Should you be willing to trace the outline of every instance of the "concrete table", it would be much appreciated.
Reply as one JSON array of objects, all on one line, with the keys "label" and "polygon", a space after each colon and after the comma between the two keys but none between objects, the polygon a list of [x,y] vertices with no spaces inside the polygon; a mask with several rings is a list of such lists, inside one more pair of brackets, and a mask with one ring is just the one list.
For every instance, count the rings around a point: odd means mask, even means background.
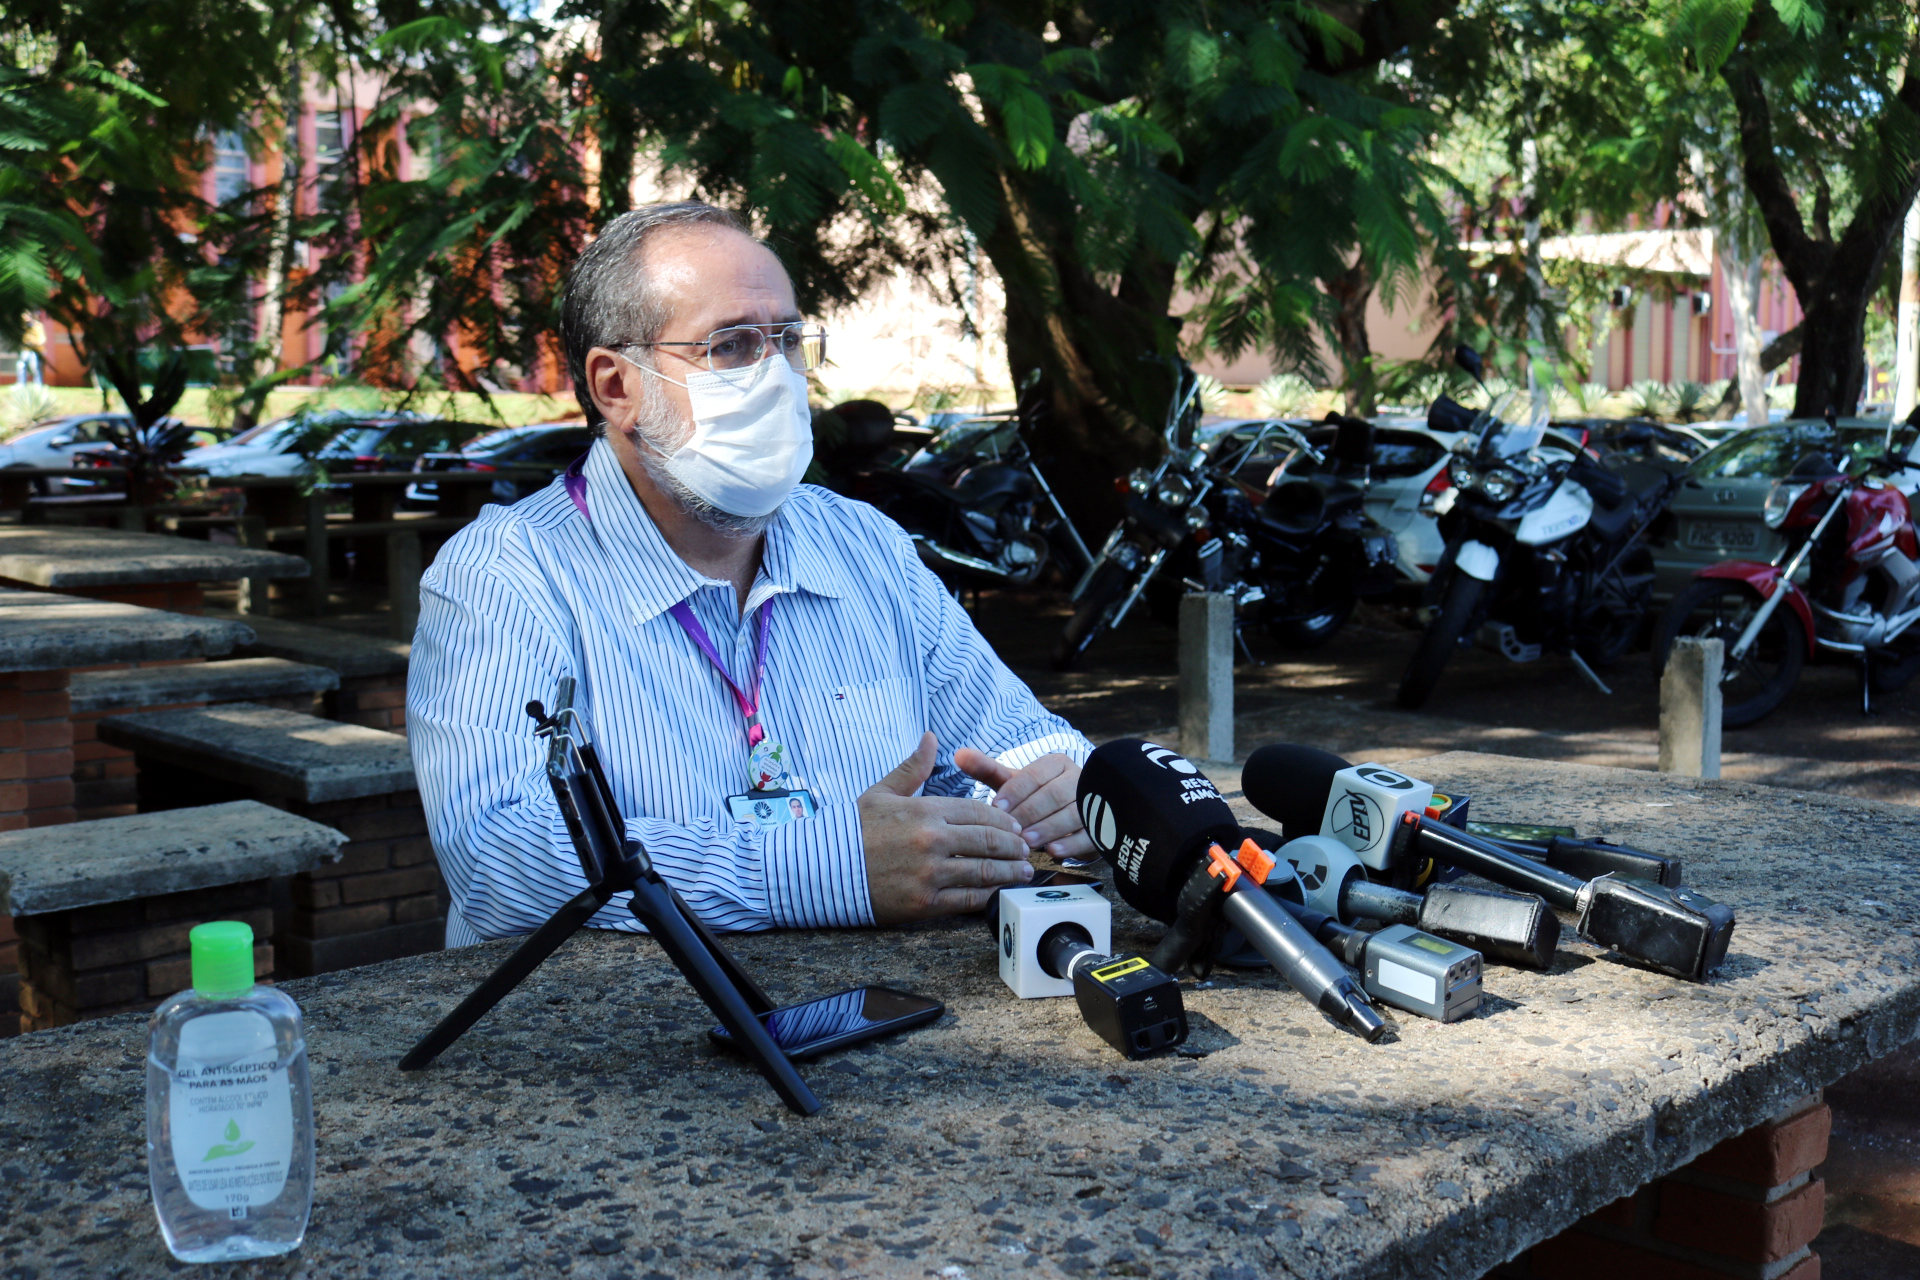
[{"label": "concrete table", "polygon": [[200,584],[207,581],[262,580],[305,576],[309,571],[303,558],[268,551],[163,535],[80,527],[38,526],[0,526],[0,584],[65,592],[164,609],[198,612],[202,604]]},{"label": "concrete table", "polygon": [[149,1008],[190,982],[188,934],[193,925],[215,917],[242,919],[255,927],[257,972],[271,973],[272,882],[339,859],[343,833],[250,800],[193,809],[104,819],[40,831],[0,834],[0,911],[12,914],[21,937],[23,1030],[42,1029],[132,1008]]},{"label": "concrete table", "polygon": [[[1569,942],[1551,974],[1493,969],[1482,1013],[1450,1027],[1398,1016],[1394,1041],[1370,1047],[1330,1025],[1270,976],[1221,976],[1186,993],[1195,1033],[1184,1055],[1128,1064],[1083,1026],[1070,1000],[1016,1002],[997,980],[992,946],[977,919],[895,930],[738,937],[733,949],[776,998],[792,999],[877,981],[937,995],[950,1011],[936,1026],[802,1069],[826,1108],[806,1120],[786,1112],[755,1073],[707,1043],[712,1019],[648,939],[600,934],[578,937],[427,1072],[400,1074],[394,1062],[510,949],[505,941],[287,985],[308,1014],[320,1142],[317,1209],[295,1270],[310,1275],[810,1276],[1476,1277],[1909,1039],[1920,1026],[1919,888],[1904,866],[1920,844],[1920,815],[1890,805],[1458,753],[1403,766],[1463,792],[1488,819],[1555,820],[1686,855],[1696,884],[1738,905],[1741,920],[1724,977],[1702,988],[1636,970]],[[0,1252],[45,1274],[158,1274],[165,1264],[148,1197],[142,1143],[145,1029],[128,1017],[0,1044]],[[1143,947],[1158,931],[1118,911],[1117,943]]]},{"label": "concrete table", "polygon": [[[254,636],[245,623],[144,609],[130,605],[43,592],[0,588],[0,832],[72,822],[78,815],[76,790],[121,765],[130,779],[133,759],[109,760],[91,737],[91,723],[80,726],[86,740],[77,741],[68,694],[71,669],[118,663],[175,662],[223,654]],[[9,1034],[17,1012],[17,951],[11,922],[0,912],[0,1035]]]},{"label": "concrete table", "polygon": [[338,864],[292,876],[289,901],[275,921],[274,939],[282,975],[306,976],[441,949],[444,940],[448,895],[434,859],[407,739],[394,733],[243,702],[190,710],[160,711],[103,719],[97,729],[102,740],[136,754],[141,810],[150,812],[248,797],[348,832],[352,839]]}]

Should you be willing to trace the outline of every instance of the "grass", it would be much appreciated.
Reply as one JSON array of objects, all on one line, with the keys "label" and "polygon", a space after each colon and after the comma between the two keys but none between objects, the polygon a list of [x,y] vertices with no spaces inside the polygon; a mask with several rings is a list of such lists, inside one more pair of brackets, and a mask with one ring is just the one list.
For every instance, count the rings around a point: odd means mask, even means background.
[{"label": "grass", "polygon": [[[337,407],[364,412],[405,407],[424,415],[471,422],[483,427],[512,426],[579,416],[573,396],[502,392],[492,397],[491,406],[476,393],[418,393],[408,402],[400,395],[362,386],[315,388],[299,387],[283,389],[270,394],[261,421],[286,416],[303,407]],[[86,387],[48,387],[53,404],[46,417],[123,409],[117,394]],[[224,426],[232,416],[216,389],[190,388],[172,412],[188,423],[201,426]],[[32,425],[8,413],[11,396],[0,394],[0,438],[17,434]]]}]

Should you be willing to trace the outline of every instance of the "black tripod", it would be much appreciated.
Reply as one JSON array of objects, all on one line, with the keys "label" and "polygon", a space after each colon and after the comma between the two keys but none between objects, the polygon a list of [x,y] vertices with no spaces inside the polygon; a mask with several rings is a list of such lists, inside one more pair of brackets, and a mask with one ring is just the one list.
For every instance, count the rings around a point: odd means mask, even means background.
[{"label": "black tripod", "polygon": [[618,893],[631,891],[631,909],[791,1110],[807,1116],[822,1106],[763,1026],[759,1016],[773,1011],[773,1003],[655,870],[639,842],[625,839],[625,827],[591,744],[585,741],[572,706],[574,680],[562,678],[552,716],[536,701],[527,705],[538,734],[549,739],[548,773],[589,887],[559,909],[451,1013],[400,1060],[400,1070],[424,1069]]}]

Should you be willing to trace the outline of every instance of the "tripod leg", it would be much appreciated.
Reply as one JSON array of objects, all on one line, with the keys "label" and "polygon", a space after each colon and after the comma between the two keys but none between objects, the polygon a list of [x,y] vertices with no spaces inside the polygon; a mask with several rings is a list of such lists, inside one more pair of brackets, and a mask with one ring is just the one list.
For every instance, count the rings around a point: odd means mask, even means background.
[{"label": "tripod leg", "polygon": [[684,902],[672,887],[667,885],[667,892],[689,926],[704,944],[721,970],[740,992],[750,1009],[756,1014],[765,1014],[773,1011],[775,1007],[771,1000],[731,954],[725,949],[711,930]]},{"label": "tripod leg", "polygon": [[775,1045],[761,1022],[689,921],[672,890],[661,881],[643,879],[633,888],[632,909],[732,1036],[737,1047],[749,1055],[788,1107],[800,1115],[812,1115],[822,1106],[783,1052]]},{"label": "tripod leg", "polygon": [[409,1071],[423,1069],[529,975],[543,961],[608,902],[613,892],[590,887],[567,903],[523,942],[493,973],[400,1060],[399,1069]]}]

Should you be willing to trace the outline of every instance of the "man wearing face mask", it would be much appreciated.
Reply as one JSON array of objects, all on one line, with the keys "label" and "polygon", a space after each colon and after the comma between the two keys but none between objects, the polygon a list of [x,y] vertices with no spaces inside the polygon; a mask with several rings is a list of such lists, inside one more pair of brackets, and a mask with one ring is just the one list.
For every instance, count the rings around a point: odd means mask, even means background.
[{"label": "man wearing face mask", "polygon": [[[981,909],[994,889],[1031,879],[1030,852],[1085,857],[1092,849],[1073,802],[1087,741],[1044,709],[994,655],[897,526],[867,506],[798,482],[813,454],[805,375],[824,358],[826,333],[800,316],[786,271],[731,213],[695,201],[644,207],[611,222],[571,272],[560,325],[571,377],[597,439],[559,482],[509,508],[492,506],[444,547],[424,579],[407,696],[411,746],[436,852],[452,893],[448,945],[529,932],[585,885],[544,771],[545,753],[522,709],[567,676],[633,838],[697,913],[721,930],[887,924]],[[592,923],[636,930],[621,894]]]}]

